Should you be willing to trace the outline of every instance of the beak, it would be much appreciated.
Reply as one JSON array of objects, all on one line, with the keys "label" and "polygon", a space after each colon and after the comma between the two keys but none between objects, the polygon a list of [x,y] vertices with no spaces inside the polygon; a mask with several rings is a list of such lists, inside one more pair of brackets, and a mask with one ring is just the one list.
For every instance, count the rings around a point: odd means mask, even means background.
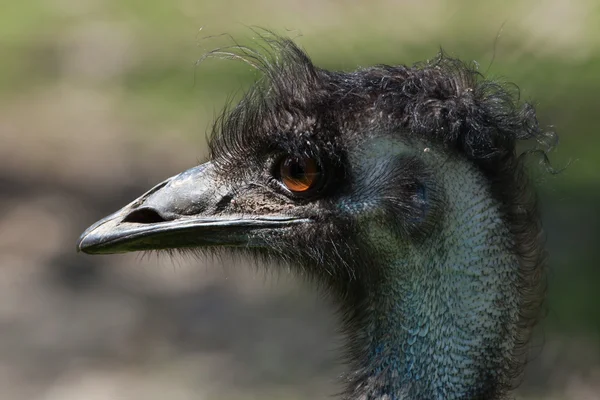
[{"label": "beak", "polygon": [[245,215],[227,214],[222,211],[229,203],[231,190],[228,185],[220,183],[210,162],[188,170],[161,183],[122,209],[90,226],[80,237],[77,244],[77,250],[90,254],[124,253],[132,251],[215,246],[260,246],[259,240],[253,240],[257,231],[287,228],[293,225],[310,222],[309,219],[277,214],[261,215]]}]

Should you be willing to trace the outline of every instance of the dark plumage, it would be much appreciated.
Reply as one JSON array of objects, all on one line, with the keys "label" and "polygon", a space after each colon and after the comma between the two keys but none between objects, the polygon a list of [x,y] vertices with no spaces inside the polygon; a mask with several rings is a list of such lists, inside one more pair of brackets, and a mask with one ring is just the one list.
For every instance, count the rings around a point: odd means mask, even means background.
[{"label": "dark plumage", "polygon": [[209,162],[167,180],[126,207],[89,228],[80,239],[78,248],[91,254],[156,249],[221,249],[286,262],[336,296],[348,342],[349,373],[346,377],[346,399],[502,399],[523,371],[531,329],[538,319],[545,292],[545,254],[535,196],[516,147],[518,141],[531,139],[550,148],[556,135],[540,130],[532,105],[520,103],[504,85],[483,78],[474,68],[444,55],[412,67],[382,65],[346,73],[321,70],[290,40],[270,36],[263,38],[270,48],[262,54],[243,47],[211,52],[207,56],[240,58],[259,69],[265,75],[235,106],[225,111],[215,125]]}]

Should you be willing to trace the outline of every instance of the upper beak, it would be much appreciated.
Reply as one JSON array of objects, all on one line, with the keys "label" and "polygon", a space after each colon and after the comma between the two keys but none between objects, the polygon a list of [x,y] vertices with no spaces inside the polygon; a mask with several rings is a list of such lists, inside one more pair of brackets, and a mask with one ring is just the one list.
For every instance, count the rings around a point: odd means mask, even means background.
[{"label": "upper beak", "polygon": [[294,224],[310,222],[308,219],[282,215],[246,215],[226,214],[220,211],[228,200],[230,191],[227,186],[218,182],[211,163],[205,163],[173,177],[161,183],[125,207],[90,226],[80,237],[77,244],[77,250],[90,254],[127,252],[131,251],[176,248],[183,248],[220,245],[245,246],[259,245],[251,241],[255,230],[284,228]]}]

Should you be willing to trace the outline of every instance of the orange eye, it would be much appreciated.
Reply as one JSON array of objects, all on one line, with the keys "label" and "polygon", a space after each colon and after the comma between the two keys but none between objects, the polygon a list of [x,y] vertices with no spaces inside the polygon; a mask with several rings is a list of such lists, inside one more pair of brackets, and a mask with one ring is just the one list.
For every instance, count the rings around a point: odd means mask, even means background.
[{"label": "orange eye", "polygon": [[321,170],[319,165],[315,159],[306,157],[290,157],[288,156],[282,160],[279,171],[281,182],[291,191],[297,193],[303,193],[314,187],[319,182],[321,174]]}]

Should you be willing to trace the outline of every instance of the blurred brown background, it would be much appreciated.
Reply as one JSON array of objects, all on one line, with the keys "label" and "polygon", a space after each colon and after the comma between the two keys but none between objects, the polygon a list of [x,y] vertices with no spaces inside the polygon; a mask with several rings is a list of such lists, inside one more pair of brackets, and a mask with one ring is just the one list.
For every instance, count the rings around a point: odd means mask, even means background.
[{"label": "blurred brown background", "polygon": [[451,56],[477,61],[487,76],[504,77],[520,86],[522,98],[537,102],[541,123],[554,126],[562,140],[551,160],[559,167],[572,160],[571,166],[556,178],[537,172],[551,253],[550,312],[536,340],[536,354],[517,397],[521,399],[600,399],[600,215],[600,128],[600,4],[597,0],[475,1],[410,0],[396,1],[284,0],[238,1],[182,0],[30,0],[5,2],[0,7],[0,400],[196,399],[321,399],[337,390],[335,379],[340,370],[334,314],[318,293],[297,285],[290,276],[261,275],[245,265],[130,255],[91,257],[75,253],[75,240],[85,227],[127,202],[157,182],[195,164],[206,155],[206,135],[212,119],[231,94],[247,87],[257,75],[248,67],[232,61],[211,60],[196,68],[193,63],[206,51],[227,43],[227,37],[203,38],[228,32],[245,44],[254,36],[248,26],[263,26],[296,38],[319,66],[348,70],[377,63],[411,63],[430,57],[442,46]]}]

